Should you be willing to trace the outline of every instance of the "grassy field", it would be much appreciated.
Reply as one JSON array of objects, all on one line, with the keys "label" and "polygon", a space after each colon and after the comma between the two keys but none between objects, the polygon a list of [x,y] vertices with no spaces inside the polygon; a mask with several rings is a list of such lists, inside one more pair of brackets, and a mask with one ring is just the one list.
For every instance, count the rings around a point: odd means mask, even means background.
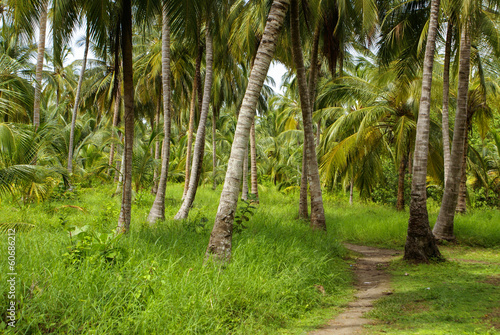
[{"label": "grassy field", "polygon": [[[52,201],[23,207],[4,201],[0,209],[1,223],[31,223],[35,228],[16,235],[17,289],[18,310],[16,333],[25,334],[55,333],[136,334],[226,334],[302,334],[320,325],[337,312],[352,298],[351,274],[342,241],[401,249],[404,245],[408,215],[379,205],[359,203],[351,206],[333,195],[325,195],[325,206],[329,233],[312,232],[304,222],[295,219],[298,208],[297,196],[281,194],[270,187],[261,189],[261,204],[243,230],[234,236],[232,262],[224,268],[203,265],[204,254],[221,192],[201,187],[188,221],[167,220],[150,229],[145,220],[154,198],[147,192],[136,193],[133,208],[132,231],[128,236],[116,239],[111,237],[119,212],[119,199],[112,196],[114,188],[107,186],[92,189],[80,189],[73,195],[58,194]],[[381,301],[372,313],[380,322],[372,331],[432,334],[435,329],[444,334],[485,333],[498,323],[499,294],[495,274],[499,272],[500,216],[498,211],[486,210],[457,217],[456,232],[460,247],[446,247],[445,254],[451,261],[438,265],[415,266],[396,261],[391,268],[394,278],[394,294]],[[168,185],[166,218],[172,218],[180,206],[182,185]],[[2,261],[0,265],[0,280],[3,284],[8,278],[7,263]],[[2,233],[0,244],[2,258],[7,259],[7,237]],[[2,285],[0,306],[8,306],[7,289]],[[0,330],[6,327],[6,313],[2,307]],[[432,222],[438,213],[434,210],[430,214]]]}]

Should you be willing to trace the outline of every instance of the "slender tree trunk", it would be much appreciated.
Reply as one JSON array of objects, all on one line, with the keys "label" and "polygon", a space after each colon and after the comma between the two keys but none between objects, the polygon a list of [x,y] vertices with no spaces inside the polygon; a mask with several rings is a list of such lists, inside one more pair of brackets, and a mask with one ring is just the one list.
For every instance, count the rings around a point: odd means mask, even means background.
[{"label": "slender tree trunk", "polygon": [[445,240],[452,241],[456,239],[453,232],[455,211],[457,203],[462,171],[462,163],[464,152],[464,142],[467,131],[467,101],[469,82],[470,60],[470,46],[469,26],[467,22],[462,29],[460,44],[459,76],[458,81],[457,106],[451,154],[451,161],[457,163],[451,165],[448,178],[445,183],[445,188],[441,206],[437,221],[433,229],[433,232],[437,240]]},{"label": "slender tree trunk", "polygon": [[308,206],[308,180],[307,182],[308,176],[307,162],[306,153],[307,153],[306,146],[305,141],[303,147],[302,166],[302,170],[300,187],[299,204],[299,219],[309,219]]},{"label": "slender tree trunk", "polygon": [[436,244],[430,228],[426,203],[426,190],[427,164],[429,140],[430,118],[430,101],[435,45],[438,28],[439,8],[440,0],[431,0],[431,13],[428,31],[424,61],[421,96],[418,118],[413,167],[413,174],[410,207],[410,215],[405,250],[404,259],[418,263],[423,262],[428,262],[432,259],[441,259],[442,257]]},{"label": "slender tree trunk", "polygon": [[255,125],[255,119],[251,126],[250,133],[250,142],[251,174],[251,193],[253,196],[255,203],[259,203],[258,185],[257,172],[257,155],[256,148]]},{"label": "slender tree trunk", "polygon": [[267,19],[266,25],[250,76],[240,111],[236,128],[224,184],[214,225],[206,251],[207,259],[212,255],[219,260],[230,261],[232,249],[232,236],[234,216],[236,211],[242,174],[242,164],[249,138],[250,129],[253,121],[259,96],[276,48],[276,44],[289,4],[289,0],[274,0]]},{"label": "slender tree trunk", "polygon": [[241,199],[247,201],[248,199],[248,145],[247,143],[246,153],[244,157],[243,164],[243,171],[242,190],[242,194]]},{"label": "slender tree trunk", "polygon": [[446,39],[445,46],[445,53],[443,73],[443,97],[442,120],[443,151],[444,165],[444,177],[445,183],[448,177],[451,162],[450,159],[450,151],[449,128],[449,95],[450,77],[449,79],[450,71],[451,49],[452,40],[453,26],[451,19],[448,23]]},{"label": "slender tree trunk", "polygon": [[85,44],[84,55],[83,62],[77,88],[72,116],[69,145],[68,152],[68,166],[67,164],[68,173],[72,174],[73,164],[74,139],[75,131],[76,121],[82,86],[84,74],[85,72],[88,54],[90,29],[87,22],[87,28]]},{"label": "slender tree trunk", "polygon": [[[155,126],[153,126],[159,130],[161,109],[162,97],[161,93],[158,98],[157,108],[155,116]],[[151,190],[151,194],[156,194],[158,190],[158,183],[159,185],[158,176],[158,168],[154,169],[153,181],[153,185]],[[160,158],[160,141],[156,139],[155,144],[154,154],[154,158],[157,162]]]},{"label": "slender tree trunk", "polygon": [[297,0],[291,0],[291,24],[292,46],[292,54],[297,72],[297,77],[303,120],[304,132],[306,148],[306,155],[311,198],[311,227],[314,229],[326,230],[326,225],[322,197],[322,193],[315,147],[312,117],[312,104],[310,100],[310,91],[308,90],[302,51],[300,33],[299,28],[300,24],[299,19],[299,10]]},{"label": "slender tree trunk", "polygon": [[35,79],[36,80],[35,85],[34,106],[33,123],[36,131],[40,125],[40,108],[41,102],[42,80],[43,64],[44,60],[45,46],[46,29],[47,23],[48,5],[48,1],[45,1],[42,7],[42,12],[40,18],[40,26],[38,47],[36,68]]},{"label": "slender tree trunk", "polygon": [[200,176],[203,160],[205,141],[206,122],[209,110],[210,99],[213,76],[213,71],[212,67],[213,61],[213,43],[209,28],[207,26],[206,33],[206,67],[205,82],[202,105],[199,123],[195,143],[191,173],[188,191],[185,197],[182,205],[175,217],[175,219],[186,219],[195,197]]},{"label": "slender tree trunk", "polygon": [[117,228],[117,233],[127,233],[129,230],[131,218],[132,190],[132,164],[133,150],[134,128],[134,96],[133,73],[133,57],[132,34],[132,23],[131,0],[122,0],[122,47],[123,69],[124,101],[124,126],[125,130],[124,151],[124,179],[123,186],[121,210]]},{"label": "slender tree trunk", "polygon": [[406,162],[406,158],[403,156],[401,159],[399,166],[398,175],[398,183],[397,198],[396,209],[399,211],[403,211],[405,206],[405,201],[404,197],[405,189],[405,180]]},{"label": "slender tree trunk", "polygon": [[459,189],[458,199],[456,209],[456,213],[465,214],[467,209],[467,204],[466,200],[467,194],[467,163],[468,141],[468,131],[469,127],[467,127],[464,143],[464,147],[462,163],[462,168],[460,184]]},{"label": "slender tree trunk", "polygon": [[216,179],[217,156],[216,143],[216,128],[217,116],[218,112],[215,107],[211,110],[213,111],[212,116],[212,160],[213,168],[212,172],[213,186],[213,190],[215,190],[217,186]]},{"label": "slender tree trunk", "polygon": [[170,149],[171,115],[171,89],[170,85],[171,79],[170,56],[170,28],[166,5],[163,10],[162,43],[162,82],[164,118],[164,137],[162,149],[162,162],[160,178],[156,195],[155,200],[148,216],[148,222],[152,224],[159,220],[165,220],[165,201],[166,187],[169,167]]},{"label": "slender tree trunk", "polygon": [[185,173],[185,177],[184,190],[182,199],[184,199],[187,193],[189,187],[191,162],[193,137],[194,129],[195,115],[196,99],[198,92],[201,88],[199,86],[201,75],[201,73],[202,47],[199,47],[196,61],[195,76],[193,84],[192,95],[190,105],[190,112],[188,133],[187,148],[186,158]]},{"label": "slender tree trunk", "polygon": [[[114,160],[115,150],[116,146],[114,141],[115,135],[115,130],[118,125],[119,119],[121,100],[121,91],[120,82],[118,79],[118,85],[115,98],[115,102],[113,116],[113,122],[111,134],[112,141],[111,142],[109,158],[108,165],[111,167],[112,165]],[[111,174],[111,168],[110,169],[109,174]]]},{"label": "slender tree trunk", "polygon": [[117,195],[121,193],[122,191],[124,176],[125,170],[124,172],[125,162],[125,156],[122,152],[122,158],[117,163],[117,170],[119,170],[119,172],[116,176],[115,174],[115,181],[117,181],[117,187],[115,191],[115,195]]}]

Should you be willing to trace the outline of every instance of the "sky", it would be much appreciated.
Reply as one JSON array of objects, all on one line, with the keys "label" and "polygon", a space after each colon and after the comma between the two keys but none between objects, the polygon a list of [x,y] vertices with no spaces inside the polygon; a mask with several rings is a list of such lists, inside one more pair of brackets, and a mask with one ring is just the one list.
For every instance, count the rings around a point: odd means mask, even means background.
[{"label": "sky", "polygon": [[[285,67],[281,63],[272,61],[268,74],[268,75],[273,78],[276,84],[274,87],[275,92],[280,93],[284,93],[281,89],[282,77],[287,71]],[[72,46],[71,47],[73,51],[73,55],[70,55],[65,64],[71,64],[75,60],[79,60],[83,59],[84,50],[84,46],[79,47],[76,45],[76,41],[83,38],[85,34],[85,27],[79,29],[74,33],[73,38]],[[95,57],[90,49],[88,58],[91,59]],[[51,37],[47,36],[49,39]]]}]

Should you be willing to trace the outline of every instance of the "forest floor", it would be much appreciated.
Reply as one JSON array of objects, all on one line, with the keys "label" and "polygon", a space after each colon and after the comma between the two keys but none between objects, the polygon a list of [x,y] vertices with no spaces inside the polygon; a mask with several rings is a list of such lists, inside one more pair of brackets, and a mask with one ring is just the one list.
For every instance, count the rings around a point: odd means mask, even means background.
[{"label": "forest floor", "polygon": [[316,331],[311,332],[310,335],[338,335],[357,334],[364,331],[364,325],[371,324],[376,321],[365,317],[365,314],[373,309],[373,303],[385,295],[391,294],[390,287],[390,276],[386,271],[390,261],[396,256],[401,255],[400,251],[356,245],[346,243],[345,247],[351,251],[360,255],[353,267],[355,278],[355,287],[358,292],[354,295],[356,299],[348,304],[346,310],[340,314],[334,319],[329,321],[327,325]]}]

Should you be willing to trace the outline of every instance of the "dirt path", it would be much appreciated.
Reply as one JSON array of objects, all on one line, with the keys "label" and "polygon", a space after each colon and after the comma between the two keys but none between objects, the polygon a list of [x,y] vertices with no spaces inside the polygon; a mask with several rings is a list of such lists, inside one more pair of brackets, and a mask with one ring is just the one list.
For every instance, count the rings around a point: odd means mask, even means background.
[{"label": "dirt path", "polygon": [[390,260],[396,256],[402,254],[399,251],[347,244],[345,244],[346,248],[362,255],[353,267],[355,272],[356,282],[355,286],[358,291],[355,295],[356,300],[348,304],[347,309],[326,325],[320,329],[309,333],[309,335],[358,334],[362,333],[364,329],[364,325],[373,323],[373,320],[367,319],[362,316],[373,308],[373,302],[385,295],[390,294],[390,276],[384,271]]}]

